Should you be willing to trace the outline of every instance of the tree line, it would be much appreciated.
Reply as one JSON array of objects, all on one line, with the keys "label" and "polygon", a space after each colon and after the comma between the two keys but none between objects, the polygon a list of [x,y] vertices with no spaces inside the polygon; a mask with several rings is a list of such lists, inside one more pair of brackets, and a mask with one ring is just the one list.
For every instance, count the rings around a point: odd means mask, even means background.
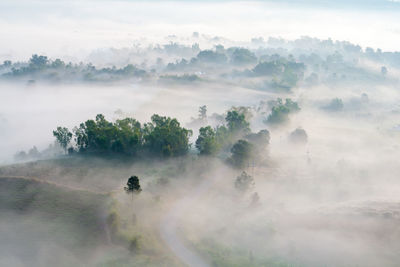
[{"label": "tree line", "polygon": [[[104,154],[111,153],[135,156],[141,153],[146,153],[162,157],[167,157],[180,156],[186,154],[190,148],[189,139],[193,132],[181,126],[177,119],[154,114],[151,118],[151,122],[143,124],[133,118],[127,118],[110,122],[102,114],[98,114],[94,120],[88,120],[82,123],[71,131],[65,127],[58,127],[53,133],[58,143],[64,148],[65,152],[73,153],[73,152],[93,154]],[[74,146],[70,145],[72,140],[74,140]]]},{"label": "tree line", "polygon": [[[66,153],[101,154],[118,154],[130,156],[154,156],[164,158],[186,155],[192,147],[189,140],[192,135],[192,130],[184,128],[177,119],[153,114],[150,122],[142,124],[134,118],[119,119],[114,122],[108,121],[102,114],[98,114],[94,120],[88,120],[82,123],[71,131],[65,127],[58,127],[52,132],[56,140]],[[243,110],[232,109],[228,111],[225,117],[225,123],[216,127],[206,126],[200,128],[198,137],[194,144],[200,156],[218,156],[230,154],[226,160],[235,167],[244,167],[252,158],[256,156],[268,145],[270,137],[268,130],[262,130],[257,133],[252,133]],[[206,106],[201,107],[202,116],[206,118]]]}]

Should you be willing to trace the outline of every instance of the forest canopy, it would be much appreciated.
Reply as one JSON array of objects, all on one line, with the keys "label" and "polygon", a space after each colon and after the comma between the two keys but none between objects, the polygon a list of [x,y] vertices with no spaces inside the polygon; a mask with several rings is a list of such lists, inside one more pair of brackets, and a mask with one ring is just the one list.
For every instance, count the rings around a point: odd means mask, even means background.
[{"label": "forest canopy", "polygon": [[189,141],[192,131],[185,128],[181,127],[179,122],[174,118],[166,117],[155,114],[151,117],[151,122],[142,124],[133,118],[128,118],[117,120],[114,122],[107,121],[103,114],[98,114],[94,120],[88,120],[73,129],[72,133],[64,127],[58,127],[54,134],[58,143],[64,146],[65,140],[61,136],[74,135],[75,146],[70,146],[69,152],[75,151],[81,153],[102,154],[113,153],[134,156],[140,153],[146,153],[161,157],[169,157],[180,156],[186,154],[190,147]]}]

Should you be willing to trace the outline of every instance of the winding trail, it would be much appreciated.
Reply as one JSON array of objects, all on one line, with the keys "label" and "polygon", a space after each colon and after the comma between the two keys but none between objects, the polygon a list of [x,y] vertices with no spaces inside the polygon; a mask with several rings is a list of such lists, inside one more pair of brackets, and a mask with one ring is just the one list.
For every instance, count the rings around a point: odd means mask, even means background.
[{"label": "winding trail", "polygon": [[211,187],[217,178],[213,177],[214,178],[206,178],[192,191],[187,193],[186,197],[180,199],[174,204],[166,215],[162,218],[159,231],[164,242],[182,262],[186,265],[194,267],[207,267],[211,265],[191,248],[187,246],[180,236],[179,229],[179,222],[181,217],[191,212],[196,212],[195,205],[193,205],[199,198],[199,197]]}]

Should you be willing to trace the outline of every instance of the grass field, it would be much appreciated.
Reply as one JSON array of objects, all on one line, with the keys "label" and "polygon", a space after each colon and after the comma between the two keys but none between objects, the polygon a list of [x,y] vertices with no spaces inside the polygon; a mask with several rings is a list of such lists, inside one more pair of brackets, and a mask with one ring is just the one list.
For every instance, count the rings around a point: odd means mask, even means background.
[{"label": "grass field", "polygon": [[68,255],[66,265],[87,261],[85,254],[91,254],[101,244],[106,244],[107,240],[105,228],[105,220],[108,198],[106,194],[98,194],[82,190],[73,190],[69,188],[37,180],[13,177],[0,177],[0,210],[2,214],[0,218],[0,231],[2,238],[0,242],[2,259],[15,258],[24,266],[28,260],[32,266],[37,266],[50,264],[39,262],[44,260],[42,253],[52,248],[59,254]]},{"label": "grass field", "polygon": [[[124,161],[94,158],[69,157],[58,159],[37,161],[4,166],[0,169],[0,235],[4,237],[0,241],[0,266],[116,266],[180,266],[179,262],[160,240],[158,232],[159,218],[163,211],[163,204],[159,201],[158,192],[153,193],[158,187],[157,178],[175,176],[177,171],[175,164],[165,163],[153,167],[147,163],[134,163],[130,161]],[[149,189],[132,198],[124,192],[123,187],[128,177],[133,174],[140,174],[142,187]],[[61,258],[62,264],[56,261]]]}]

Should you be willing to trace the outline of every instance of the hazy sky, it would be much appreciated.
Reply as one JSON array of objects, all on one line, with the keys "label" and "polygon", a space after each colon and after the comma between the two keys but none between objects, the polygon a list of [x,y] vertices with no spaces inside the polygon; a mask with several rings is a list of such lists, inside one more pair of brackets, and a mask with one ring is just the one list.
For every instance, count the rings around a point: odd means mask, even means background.
[{"label": "hazy sky", "polygon": [[135,42],[148,43],[161,42],[165,43],[167,35],[189,36],[195,31],[212,36],[221,36],[234,40],[246,41],[254,37],[281,37],[291,39],[306,35],[314,37],[348,40],[364,47],[369,46],[386,50],[396,50],[400,45],[400,22],[398,18],[400,2],[380,0],[326,1],[321,0],[251,1],[151,1],[96,0],[68,1],[30,0],[1,0],[0,5],[0,60],[9,59],[24,59],[34,53],[39,53],[51,56],[84,56],[90,51],[98,48],[131,46]]}]

